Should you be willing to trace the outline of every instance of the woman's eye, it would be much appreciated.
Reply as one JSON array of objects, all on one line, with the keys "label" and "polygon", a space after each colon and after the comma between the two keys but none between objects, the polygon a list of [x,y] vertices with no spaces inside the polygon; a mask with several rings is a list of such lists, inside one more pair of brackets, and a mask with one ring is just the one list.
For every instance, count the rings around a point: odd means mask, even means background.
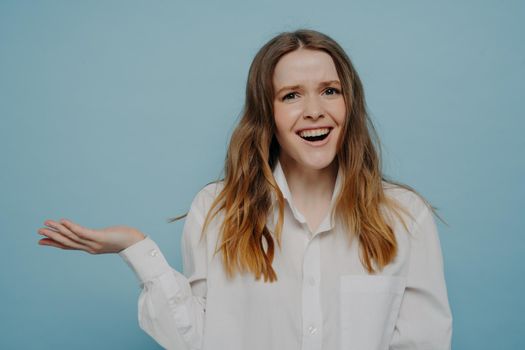
[{"label": "woman's eye", "polygon": [[282,99],[283,101],[287,99],[289,98],[287,97],[293,97],[295,96],[295,92],[291,92],[293,93],[286,94]]},{"label": "woman's eye", "polygon": [[325,90],[326,92],[333,91],[333,93],[328,93],[328,95],[338,94],[341,92],[338,89],[334,88],[330,88],[332,87],[328,88]]}]

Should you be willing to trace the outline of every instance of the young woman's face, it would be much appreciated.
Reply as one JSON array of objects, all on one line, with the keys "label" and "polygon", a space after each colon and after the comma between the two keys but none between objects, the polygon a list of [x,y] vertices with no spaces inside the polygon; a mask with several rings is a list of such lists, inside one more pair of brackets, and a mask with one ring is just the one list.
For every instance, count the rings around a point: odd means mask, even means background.
[{"label": "young woman's face", "polygon": [[274,71],[273,84],[275,93],[274,102],[274,116],[277,129],[276,135],[281,151],[281,161],[297,163],[293,165],[304,168],[320,170],[330,165],[336,156],[336,148],[341,132],[346,113],[345,104],[338,75],[331,56],[322,51],[314,50],[299,49],[283,56],[278,62]]}]

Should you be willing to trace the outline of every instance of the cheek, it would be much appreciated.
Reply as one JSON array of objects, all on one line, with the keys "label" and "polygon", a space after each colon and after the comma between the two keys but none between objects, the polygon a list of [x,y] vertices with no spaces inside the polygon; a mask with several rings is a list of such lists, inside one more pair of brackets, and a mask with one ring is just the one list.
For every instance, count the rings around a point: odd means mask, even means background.
[{"label": "cheek", "polygon": [[332,106],[331,110],[331,114],[333,117],[335,122],[340,126],[342,126],[345,120],[346,116],[346,107],[344,103],[344,101],[341,102]]},{"label": "cheek", "polygon": [[343,128],[345,121],[347,117],[346,105],[345,104],[343,100],[341,103],[334,104],[331,109],[330,112],[334,122],[340,127],[336,128],[337,132],[335,139],[336,139],[336,143],[335,144],[339,143],[343,133]]},{"label": "cheek", "polygon": [[292,130],[295,123],[294,112],[288,108],[278,107],[274,109],[274,119],[277,129],[277,133],[284,135]]}]

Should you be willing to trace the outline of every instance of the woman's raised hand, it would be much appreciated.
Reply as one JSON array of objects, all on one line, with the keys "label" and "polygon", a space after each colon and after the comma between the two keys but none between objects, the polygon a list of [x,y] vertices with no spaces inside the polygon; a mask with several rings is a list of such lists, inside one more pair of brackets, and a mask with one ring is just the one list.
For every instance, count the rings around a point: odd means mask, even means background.
[{"label": "woman's raised hand", "polygon": [[38,241],[39,245],[46,245],[69,250],[82,250],[92,254],[117,253],[135,243],[145,238],[145,234],[134,228],[126,226],[113,226],[97,230],[84,227],[73,222],[70,220],[62,219],[59,221],[46,220],[44,223],[47,227],[39,229],[38,233],[47,237]]}]

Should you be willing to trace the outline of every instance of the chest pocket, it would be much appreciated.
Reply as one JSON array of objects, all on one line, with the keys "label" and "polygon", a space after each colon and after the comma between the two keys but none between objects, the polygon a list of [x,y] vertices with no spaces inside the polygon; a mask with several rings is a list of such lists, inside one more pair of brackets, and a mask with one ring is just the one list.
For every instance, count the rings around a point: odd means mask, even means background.
[{"label": "chest pocket", "polygon": [[341,328],[340,337],[340,350],[388,350],[389,342],[392,336],[406,283],[406,278],[397,276],[377,275],[342,275],[340,279],[340,324]]}]

